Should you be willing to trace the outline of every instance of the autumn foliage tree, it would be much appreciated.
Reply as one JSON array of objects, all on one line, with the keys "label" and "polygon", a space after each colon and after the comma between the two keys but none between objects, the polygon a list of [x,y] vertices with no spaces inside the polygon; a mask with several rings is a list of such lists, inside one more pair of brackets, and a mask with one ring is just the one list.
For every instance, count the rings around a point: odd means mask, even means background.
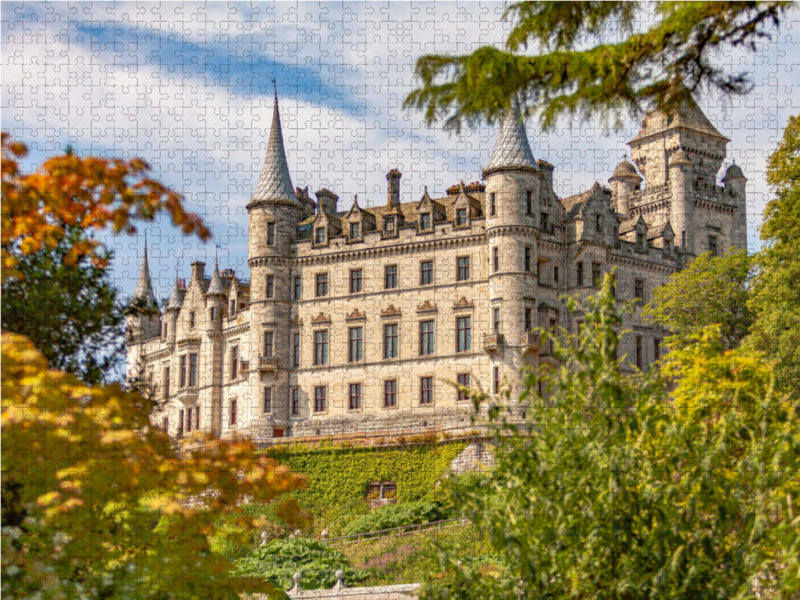
[{"label": "autumn foliage tree", "polygon": [[[240,591],[270,592],[273,586],[256,578],[228,576],[228,560],[211,550],[209,539],[215,534],[215,522],[221,514],[236,513],[244,495],[254,502],[275,502],[282,493],[304,486],[305,479],[259,453],[249,441],[223,441],[201,433],[179,453],[164,433],[149,426],[151,401],[117,384],[90,387],[72,375],[51,369],[42,353],[23,335],[2,333],[2,594],[10,598],[38,597],[43,598],[227,598]],[[18,163],[26,149],[2,134],[2,255],[5,278],[23,255],[64,244],[66,227],[109,228],[117,232],[133,232],[136,220],[149,220],[165,210],[182,230],[207,239],[209,232],[198,216],[184,212],[181,196],[148,177],[149,167],[142,160],[120,161],[66,155],[49,159],[34,173],[22,173]],[[73,246],[73,256],[92,255],[102,265],[103,247],[85,236]],[[284,519],[302,524],[302,514],[294,501],[282,503],[278,512]],[[154,516],[175,515],[166,533],[154,531]],[[244,515],[238,521],[244,530],[260,524]]]}]

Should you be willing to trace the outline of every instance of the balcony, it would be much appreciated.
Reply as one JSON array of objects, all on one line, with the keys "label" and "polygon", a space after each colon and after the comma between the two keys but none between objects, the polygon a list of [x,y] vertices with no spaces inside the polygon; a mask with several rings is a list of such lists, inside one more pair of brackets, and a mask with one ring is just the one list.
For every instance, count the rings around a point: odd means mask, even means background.
[{"label": "balcony", "polygon": [[504,342],[504,338],[503,334],[495,333],[490,334],[485,334],[483,337],[483,346],[485,351],[490,352],[494,352],[499,351]]},{"label": "balcony", "polygon": [[179,400],[186,405],[193,404],[197,400],[199,393],[199,388],[195,385],[190,385],[181,387],[177,390],[175,395],[177,398]]},{"label": "balcony", "polygon": [[540,333],[532,332],[523,333],[521,343],[523,347],[523,352],[537,352],[541,350],[542,346],[542,341]]},{"label": "balcony", "polygon": [[258,360],[258,368],[260,372],[268,372],[273,371],[273,372],[278,370],[278,358],[274,356],[260,356]]}]

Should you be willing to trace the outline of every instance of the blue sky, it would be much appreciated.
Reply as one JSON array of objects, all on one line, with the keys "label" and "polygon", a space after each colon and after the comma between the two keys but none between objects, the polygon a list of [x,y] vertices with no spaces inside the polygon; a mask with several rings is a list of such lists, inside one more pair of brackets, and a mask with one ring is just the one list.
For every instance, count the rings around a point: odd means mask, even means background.
[{"label": "blue sky", "polygon": [[[500,20],[504,3],[168,3],[3,3],[0,7],[2,19],[2,127],[31,148],[29,168],[70,143],[77,152],[119,157],[139,156],[152,164],[155,176],[184,194],[189,207],[210,221],[222,264],[246,276],[247,221],[245,207],[257,180],[272,117],[272,77],[277,78],[288,161],[294,185],[314,191],[326,186],[340,196],[340,208],[349,208],[356,193],[363,206],[385,203],[385,173],[392,168],[401,169],[403,200],[419,199],[425,185],[435,195],[461,180],[477,181],[494,143],[495,126],[484,126],[454,134],[423,126],[420,115],[402,110],[403,96],[414,87],[413,64],[426,53],[469,53],[482,45],[502,43],[511,25]],[[794,11],[772,41],[760,44],[756,53],[730,52],[715,59],[730,70],[751,72],[757,86],[752,94],[739,99],[697,98],[710,120],[731,140],[727,165],[734,158],[748,177],[750,247],[757,245],[757,230],[769,193],[763,177],[766,156],[779,139],[789,116],[800,113],[800,71],[797,51],[798,11]],[[640,123],[630,118],[622,131],[608,131],[601,123],[562,118],[555,130],[544,133],[527,123],[534,155],[555,164],[556,192],[563,197],[587,189],[596,181],[606,184]],[[167,223],[158,222],[140,227],[150,240],[152,273],[158,297],[168,295],[177,265],[186,278],[191,260],[213,262],[214,244],[183,237]],[[134,289],[144,239],[140,237],[107,237],[117,254],[113,275],[126,294]]]}]

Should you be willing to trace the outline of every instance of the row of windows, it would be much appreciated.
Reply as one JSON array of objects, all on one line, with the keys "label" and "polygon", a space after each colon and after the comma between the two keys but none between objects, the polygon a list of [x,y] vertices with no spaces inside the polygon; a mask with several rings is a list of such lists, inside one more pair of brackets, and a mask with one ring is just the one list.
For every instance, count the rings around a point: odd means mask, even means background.
[{"label": "row of windows", "polygon": [[[359,382],[348,384],[347,401],[348,410],[360,410],[363,406],[363,384]],[[396,379],[383,381],[383,395],[382,400],[383,406],[389,408],[398,406],[398,383]],[[429,376],[419,378],[419,394],[420,404],[425,405],[432,404],[434,399],[434,378]],[[313,412],[325,412],[328,407],[328,391],[327,386],[315,386],[313,396]],[[266,387],[263,391],[263,413],[271,413],[273,408],[273,387]],[[293,388],[291,392],[290,409],[291,415],[298,415],[300,411],[300,392],[299,388]],[[461,388],[470,388],[470,373],[459,373],[456,380]],[[230,418],[229,423],[234,426],[237,421],[237,415],[236,400],[231,400]],[[494,367],[494,385],[495,393],[499,392],[500,378],[500,367]],[[468,396],[465,389],[458,389],[456,398],[460,401],[468,400]]]},{"label": "row of windows", "polygon": [[[199,404],[184,410],[183,408],[179,411],[177,428],[178,430],[178,435],[183,435],[185,432],[190,433],[193,429],[198,430],[201,428],[201,410]],[[164,432],[168,432],[169,424],[169,418],[165,416],[162,420],[162,428]]]}]

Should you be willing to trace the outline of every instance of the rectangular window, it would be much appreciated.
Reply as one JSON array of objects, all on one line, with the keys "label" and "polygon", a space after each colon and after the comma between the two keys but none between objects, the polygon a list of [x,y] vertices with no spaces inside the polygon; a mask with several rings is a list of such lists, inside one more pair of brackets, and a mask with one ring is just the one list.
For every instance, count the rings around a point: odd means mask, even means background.
[{"label": "rectangular window", "polygon": [[[163,326],[163,337],[166,338],[167,338],[168,334],[168,327],[167,323],[164,323]],[[213,312],[213,307],[212,310]]]},{"label": "rectangular window", "polygon": [[421,279],[420,281],[421,285],[429,285],[433,283],[433,261],[423,261],[421,264]]},{"label": "rectangular window", "polygon": [[431,228],[431,213],[425,213],[421,215],[421,221],[420,226],[421,230],[427,230]]},{"label": "rectangular window", "polygon": [[552,318],[550,320],[550,325],[549,329],[550,333],[549,346],[549,353],[552,354],[554,353],[554,344],[553,339],[556,333],[556,319]]},{"label": "rectangular window", "polygon": [[270,222],[267,226],[267,245],[275,245],[275,224]]},{"label": "rectangular window", "polygon": [[363,327],[354,327],[349,329],[349,361],[352,362],[363,360]]},{"label": "rectangular window", "polygon": [[594,288],[599,288],[601,284],[601,263],[592,263],[592,284]]},{"label": "rectangular window", "polygon": [[195,312],[190,312],[189,317],[190,324],[189,322],[189,324],[190,328],[194,328],[196,323],[195,314]]},{"label": "rectangular window", "polygon": [[533,213],[532,198],[532,192],[527,190],[526,195],[526,214],[528,215],[532,215]]},{"label": "rectangular window", "polygon": [[532,250],[530,246],[526,246],[525,251],[524,264],[526,273],[531,271],[531,266]]},{"label": "rectangular window", "polygon": [[327,389],[324,385],[319,387],[315,387],[315,412],[324,412],[326,409]]},{"label": "rectangular window", "polygon": [[434,320],[420,322],[420,355],[425,356],[434,354]]},{"label": "rectangular window", "polygon": [[162,430],[166,433],[168,433],[169,427],[169,418],[167,417],[163,417],[162,422]]},{"label": "rectangular window", "polygon": [[352,270],[350,273],[350,293],[360,293],[362,290],[362,283],[363,271],[359,269],[357,270]]},{"label": "rectangular window", "polygon": [[456,212],[456,226],[462,226],[467,224],[467,209],[458,209]]},{"label": "rectangular window", "polygon": [[197,375],[198,355],[193,353],[189,355],[189,386],[193,387],[197,385]]},{"label": "rectangular window", "polygon": [[210,315],[210,320],[212,324],[215,320],[216,313],[215,312],[215,307],[211,307],[210,310],[209,317]]},{"label": "rectangular window", "polygon": [[708,241],[709,246],[709,250],[714,257],[718,256],[718,250],[717,237],[713,236],[709,236]]},{"label": "rectangular window", "polygon": [[685,247],[686,245],[686,233],[687,232],[683,231],[681,233],[681,245]]},{"label": "rectangular window", "polygon": [[265,357],[272,357],[274,352],[274,332],[264,332],[264,340],[263,349]]},{"label": "rectangular window", "polygon": [[577,270],[577,286],[583,286],[584,284],[584,267],[582,262],[578,262],[576,266]]},{"label": "rectangular window", "polygon": [[300,300],[301,298],[301,276],[300,278],[299,276],[294,278],[294,300]]},{"label": "rectangular window", "polygon": [[555,282],[559,282],[559,268],[558,266],[554,266],[553,274],[553,278]]},{"label": "rectangular window", "polygon": [[238,375],[238,348],[235,347],[231,349],[230,376],[230,380],[235,380]]},{"label": "rectangular window", "polygon": [[490,197],[490,216],[496,216],[496,194],[491,192]]},{"label": "rectangular window", "polygon": [[180,410],[179,413],[178,431],[178,435],[182,435],[184,432],[184,410]]},{"label": "rectangular window", "polygon": [[493,393],[498,395],[500,387],[500,366],[493,366]]},{"label": "rectangular window", "polygon": [[541,213],[540,216],[540,230],[545,231],[549,230],[548,229],[548,214],[546,213]]},{"label": "rectangular window", "polygon": [[186,415],[187,416],[186,421],[186,432],[189,433],[192,431],[193,421],[193,409],[188,407]]},{"label": "rectangular window", "polygon": [[525,332],[530,332],[533,328],[533,308],[525,308],[524,318],[525,322]]},{"label": "rectangular window", "polygon": [[395,358],[398,356],[398,324],[388,324],[384,326],[384,359]]},{"label": "rectangular window", "polygon": [[199,430],[200,428],[200,406],[196,406],[195,411],[195,429]]},{"label": "rectangular window", "polygon": [[494,333],[500,333],[500,312],[501,312],[499,308],[493,308],[493,329]]},{"label": "rectangular window", "polygon": [[163,371],[163,381],[164,399],[168,399],[170,392],[170,367],[165,367]]},{"label": "rectangular window", "polygon": [[600,232],[602,231],[602,216],[600,215],[595,215],[595,231],[599,233]]},{"label": "rectangular window", "polygon": [[462,352],[469,351],[471,348],[471,317],[459,317],[457,320],[457,343],[456,352]]},{"label": "rectangular window", "polygon": [[500,268],[499,248],[495,247],[492,251],[493,272],[498,272]]},{"label": "rectangular window", "polygon": [[315,331],[315,354],[314,365],[325,365],[328,361],[328,331]]},{"label": "rectangular window", "polygon": [[317,228],[316,231],[316,243],[320,244],[325,242],[325,229],[323,228]]},{"label": "rectangular window", "polygon": [[385,289],[393,289],[397,287],[397,266],[386,266],[385,269]]},{"label": "rectangular window", "polygon": [[270,299],[274,297],[274,276],[269,274],[266,278],[266,298]]},{"label": "rectangular window", "polygon": [[360,409],[361,405],[361,383],[354,383],[349,385],[349,410],[355,410]]},{"label": "rectangular window", "polygon": [[470,276],[470,261],[469,257],[461,257],[457,259],[457,267],[458,265],[457,274],[457,281],[464,281],[469,280]]},{"label": "rectangular window", "polygon": [[646,251],[645,250],[645,234],[641,233],[637,233],[636,235],[637,251],[642,252]]},{"label": "rectangular window", "polygon": [[661,356],[661,340],[657,338],[653,340],[654,350],[654,361],[656,361],[660,360]]},{"label": "rectangular window", "polygon": [[[458,385],[464,388],[470,388],[470,375],[465,373],[457,374],[457,381]],[[466,392],[459,389],[457,398],[460,402],[468,399]]]},{"label": "rectangular window", "polygon": [[352,223],[350,226],[350,238],[353,239],[359,239],[360,237],[360,223]]},{"label": "rectangular window", "polygon": [[298,368],[300,364],[300,334],[294,332],[293,337],[293,364],[294,368]]},{"label": "rectangular window", "polygon": [[665,256],[669,256],[671,253],[671,241],[669,240],[664,240],[663,247],[663,251]]},{"label": "rectangular window", "polygon": [[387,407],[397,406],[397,380],[390,380],[385,382],[384,387],[385,387],[384,394],[384,406]]},{"label": "rectangular window", "polygon": [[429,404],[433,402],[433,377],[422,377],[420,381],[420,404]]},{"label": "rectangular window", "polygon": [[299,389],[295,388],[296,389],[292,389],[291,398],[291,411],[292,415],[299,415]]},{"label": "rectangular window", "polygon": [[230,415],[229,422],[231,426],[236,425],[237,421],[237,400],[233,399],[230,402]]},{"label": "rectangular window", "polygon": [[230,315],[233,315],[236,311],[236,302],[235,300],[231,300],[230,305]]},{"label": "rectangular window", "polygon": [[642,336],[635,336],[635,361],[637,368],[641,370],[643,366],[643,359]]},{"label": "rectangular window", "polygon": [[316,297],[322,297],[327,296],[328,292],[328,274],[316,274]]},{"label": "rectangular window", "polygon": [[186,355],[181,355],[179,358],[179,388],[182,388],[186,386]]},{"label": "rectangular window", "polygon": [[272,388],[267,386],[264,390],[264,398],[263,413],[270,413],[272,410]]},{"label": "rectangular window", "polygon": [[639,279],[635,279],[634,284],[634,297],[637,299],[644,300],[644,284],[643,280]]}]

